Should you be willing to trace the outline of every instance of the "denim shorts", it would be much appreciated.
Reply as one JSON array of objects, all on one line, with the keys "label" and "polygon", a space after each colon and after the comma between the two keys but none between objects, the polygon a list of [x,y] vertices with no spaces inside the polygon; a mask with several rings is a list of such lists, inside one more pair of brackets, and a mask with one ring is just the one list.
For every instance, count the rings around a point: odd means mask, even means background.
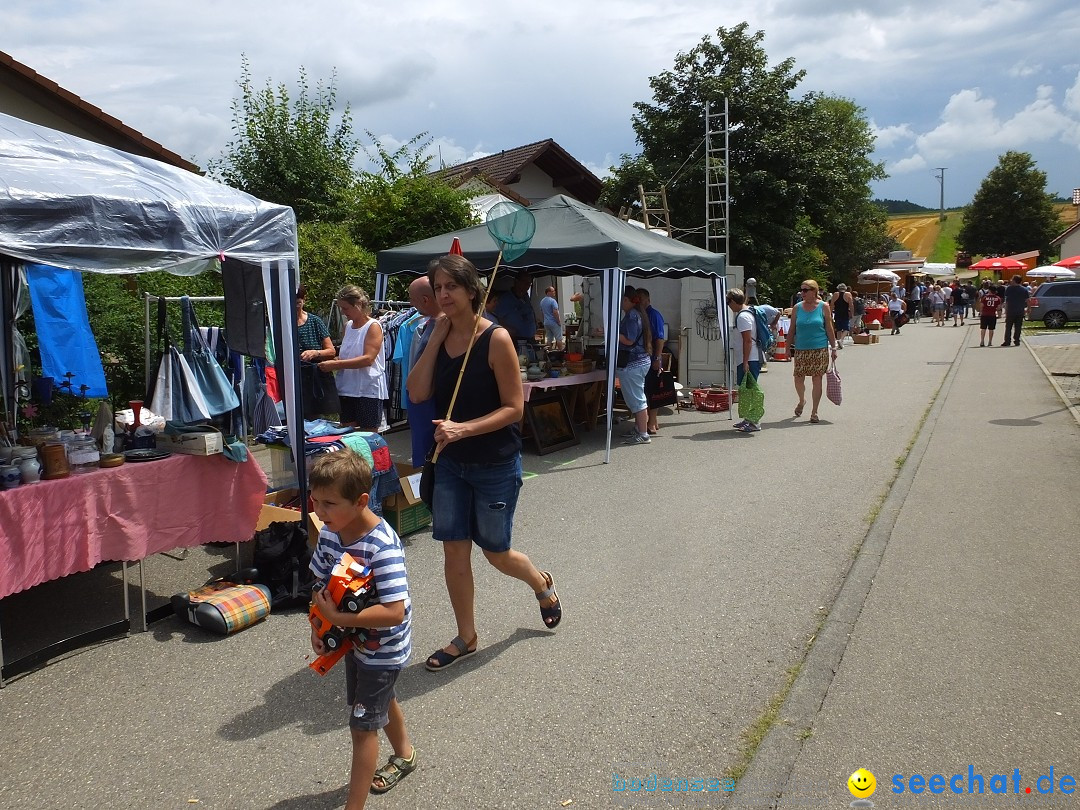
[{"label": "denim shorts", "polygon": [[636,414],[648,407],[645,392],[645,379],[651,366],[649,362],[632,361],[627,367],[616,369],[620,384],[620,391],[623,399],[632,414]]},{"label": "denim shorts", "polygon": [[508,551],[511,545],[512,524],[522,480],[520,454],[511,459],[497,463],[469,463],[441,457],[435,465],[435,480],[432,510],[434,539],[440,541],[471,540],[482,549],[496,553]]}]

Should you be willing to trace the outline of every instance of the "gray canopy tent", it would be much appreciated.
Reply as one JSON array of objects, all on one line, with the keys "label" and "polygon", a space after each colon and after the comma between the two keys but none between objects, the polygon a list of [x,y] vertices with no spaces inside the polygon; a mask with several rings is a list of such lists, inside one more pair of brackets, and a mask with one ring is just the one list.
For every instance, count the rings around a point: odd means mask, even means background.
[{"label": "gray canopy tent", "polygon": [[[106,273],[134,273],[162,270],[179,275],[194,275],[220,266],[225,257],[262,268],[263,283],[283,364],[286,406],[290,415],[300,415],[299,363],[293,328],[298,271],[296,221],[292,208],[267,203],[234,189],[182,169],[0,114],[0,391],[7,416],[13,425],[18,370],[12,358],[19,339],[14,321],[24,307],[19,280],[21,263],[42,264],[79,271]],[[302,420],[289,418],[290,435],[297,458],[302,458]],[[303,485],[304,464],[296,464]]]},{"label": "gray canopy tent", "polygon": [[[729,337],[726,306],[726,256],[713,253],[630,224],[564,195],[557,195],[528,207],[536,219],[536,231],[527,251],[512,262],[502,264],[499,268],[557,275],[597,276],[601,277],[607,358],[616,357],[622,288],[628,275],[641,278],[698,276],[713,278],[716,308],[726,346]],[[430,260],[447,253],[454,238],[459,239],[463,253],[485,275],[494,267],[499,251],[485,225],[478,225],[377,253],[376,299],[384,298],[388,276],[399,274],[423,275]],[[608,363],[607,388],[607,440],[605,462],[609,461],[613,419],[612,409],[615,375],[615,363]]]}]

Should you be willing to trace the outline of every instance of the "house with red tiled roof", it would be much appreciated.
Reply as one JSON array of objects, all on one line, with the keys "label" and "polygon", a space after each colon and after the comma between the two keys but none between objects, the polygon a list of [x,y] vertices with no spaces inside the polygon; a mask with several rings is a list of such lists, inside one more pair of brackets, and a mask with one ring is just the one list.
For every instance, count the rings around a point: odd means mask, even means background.
[{"label": "house with red tiled roof", "polygon": [[0,112],[130,153],[154,159],[196,173],[203,173],[199,167],[137,131],[27,66],[4,52],[0,52]]},{"label": "house with red tiled roof", "polygon": [[436,172],[455,186],[465,186],[481,192],[484,187],[524,204],[535,202],[560,193],[594,206],[602,190],[602,181],[564,149],[551,139],[546,140],[507,150],[481,158],[441,169]]}]

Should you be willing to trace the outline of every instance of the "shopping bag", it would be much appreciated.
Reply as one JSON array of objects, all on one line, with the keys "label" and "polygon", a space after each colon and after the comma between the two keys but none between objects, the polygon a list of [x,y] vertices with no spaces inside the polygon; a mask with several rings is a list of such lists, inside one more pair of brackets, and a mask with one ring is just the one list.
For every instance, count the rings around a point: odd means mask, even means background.
[{"label": "shopping bag", "polygon": [[334,374],[320,370],[317,363],[302,362],[300,366],[301,378],[301,392],[303,415],[304,419],[311,420],[341,412],[340,401]]},{"label": "shopping bag", "polygon": [[189,296],[182,296],[181,301],[183,317],[184,343],[184,356],[207,406],[210,416],[214,416],[230,412],[239,407],[239,401],[233,388],[217,360],[213,355],[200,329]]},{"label": "shopping bag", "polygon": [[176,347],[169,345],[162,355],[153,385],[153,392],[148,405],[152,412],[161,416],[166,420],[188,424],[209,419],[211,414],[198,383],[185,357]]},{"label": "shopping bag", "polygon": [[747,372],[738,390],[738,410],[740,418],[755,424],[759,423],[763,416],[765,410],[764,393],[754,376]]},{"label": "shopping bag", "polygon": [[649,409],[676,405],[677,397],[674,374],[669,371],[660,371],[655,376],[650,374],[646,379],[646,391],[647,401]]},{"label": "shopping bag", "polygon": [[840,406],[842,399],[841,379],[836,368],[835,359],[826,374],[826,395],[828,399],[836,405]]}]

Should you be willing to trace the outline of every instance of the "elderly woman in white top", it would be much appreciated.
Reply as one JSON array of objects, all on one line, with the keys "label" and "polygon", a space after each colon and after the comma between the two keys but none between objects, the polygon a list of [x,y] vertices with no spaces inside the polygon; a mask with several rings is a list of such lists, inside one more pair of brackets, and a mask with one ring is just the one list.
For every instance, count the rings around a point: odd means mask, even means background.
[{"label": "elderly woman in white top", "polygon": [[343,315],[348,321],[337,358],[319,363],[319,370],[336,372],[336,382],[341,405],[340,420],[342,424],[358,428],[363,431],[376,432],[382,421],[384,403],[388,396],[383,345],[383,331],[378,321],[372,318],[370,302],[364,291],[354,285],[347,285],[338,292],[336,303]]}]

